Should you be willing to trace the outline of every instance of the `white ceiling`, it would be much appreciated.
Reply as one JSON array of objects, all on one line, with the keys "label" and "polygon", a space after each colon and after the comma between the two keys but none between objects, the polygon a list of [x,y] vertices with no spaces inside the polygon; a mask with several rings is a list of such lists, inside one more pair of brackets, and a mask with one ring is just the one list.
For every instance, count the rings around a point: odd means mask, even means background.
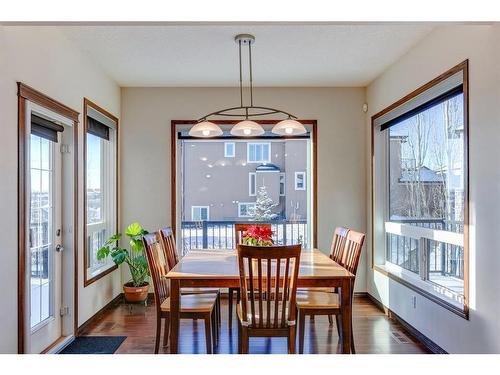
[{"label": "white ceiling", "polygon": [[415,24],[387,24],[313,25],[309,24],[223,25],[207,24],[165,25],[61,26],[62,31],[93,59],[98,64],[121,86],[193,86],[197,87],[226,86],[237,86],[239,81],[237,46],[233,40],[235,35],[241,33],[255,34],[256,40],[252,50],[254,86],[365,86],[405,53],[433,29],[430,24]]}]

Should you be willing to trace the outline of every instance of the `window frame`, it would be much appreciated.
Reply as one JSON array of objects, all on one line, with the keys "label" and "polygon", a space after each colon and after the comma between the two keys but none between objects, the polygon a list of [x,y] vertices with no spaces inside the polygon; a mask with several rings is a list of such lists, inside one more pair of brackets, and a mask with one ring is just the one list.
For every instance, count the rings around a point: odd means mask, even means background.
[{"label": "window frame", "polygon": [[[118,118],[88,99],[84,97],[83,104],[83,188],[84,203],[83,208],[83,263],[84,287],[88,286],[117,269],[119,267],[108,257],[106,264],[93,270],[87,267],[87,253],[89,228],[87,222],[87,135],[88,123],[87,119],[89,107],[90,108],[106,117],[114,123],[115,127],[111,133],[113,137],[108,144],[104,144],[103,157],[100,158],[104,168],[101,168],[101,183],[106,186],[103,202],[102,222],[89,224],[92,226],[111,228],[113,232],[118,232],[120,227],[119,216],[119,124]],[[108,237],[115,233],[108,233]],[[109,159],[114,156],[115,160]],[[110,176],[112,172],[115,176]],[[114,220],[114,222],[110,223],[110,220]]]},{"label": "window frame", "polygon": [[[295,178],[294,179],[294,187],[296,191],[305,191],[306,189],[306,182],[307,176],[306,172],[302,171],[296,171],[294,174]],[[302,177],[302,181],[303,187],[301,188],[297,186],[298,184],[298,176],[301,175]]]},{"label": "window frame", "polygon": [[[371,117],[371,153],[372,157],[370,174],[371,184],[371,231],[372,235],[371,248],[371,269],[390,278],[465,319],[469,319],[469,226],[469,139],[469,94],[468,71],[468,60],[466,60],[417,89]],[[464,172],[464,181],[463,234],[458,234],[463,238],[464,284],[463,302],[460,306],[452,302],[442,294],[437,293],[435,289],[428,286],[432,283],[425,280],[412,280],[412,276],[420,279],[418,274],[402,269],[393,269],[377,262],[375,258],[380,258],[380,252],[383,251],[383,258],[386,259],[386,250],[387,242],[385,237],[385,245],[381,251],[380,246],[382,235],[386,237],[385,223],[380,223],[380,216],[385,221],[388,217],[388,208],[389,200],[387,188],[380,185],[388,184],[387,180],[380,183],[380,179],[388,179],[389,159],[387,152],[388,148],[385,144],[386,150],[376,150],[376,144],[382,141],[377,141],[376,134],[380,130],[376,120],[418,96],[425,93],[459,72],[462,72],[463,88],[463,114],[464,148],[463,152]],[[375,169],[382,169],[382,177],[376,176]],[[375,193],[376,189],[386,190],[385,197],[381,192]],[[385,161],[376,158],[379,151]],[[445,235],[452,235],[453,232],[440,231]],[[380,230],[382,224],[384,229],[382,234]],[[380,205],[381,198],[385,203]],[[377,210],[376,206],[381,206]]]},{"label": "window frame", "polygon": [[[191,221],[209,221],[210,219],[210,206],[207,206],[197,205],[195,206],[191,206]],[[194,210],[197,209],[204,209],[202,208],[206,208],[207,212],[207,219],[205,220],[195,220],[193,219],[195,215],[194,214]],[[200,216],[201,218],[201,213]]]},{"label": "window frame", "polygon": [[[271,142],[248,142],[247,145],[247,163],[252,164],[261,164],[270,163],[271,161]],[[251,146],[267,146],[268,148],[268,158],[266,159],[262,158],[261,160],[253,160],[255,161],[250,160],[250,150]]]},{"label": "window frame", "polygon": [[[250,218],[254,216],[250,215],[241,215],[241,207],[244,205],[248,206],[249,205],[253,205],[255,208],[256,204],[255,202],[238,202],[238,217],[241,218]],[[248,208],[247,209],[248,211]]]},{"label": "window frame", "polygon": [[[257,190],[257,182],[256,178],[257,178],[256,172],[249,172],[249,182],[248,180],[249,188],[249,196],[256,196]],[[253,184],[252,181],[252,176],[253,178]],[[252,192],[253,189],[253,194]]]},{"label": "window frame", "polygon": [[[284,172],[280,172],[279,175],[279,185],[280,183],[279,190],[279,196],[286,196],[286,173]],[[281,191],[281,187],[283,184],[283,194]],[[282,180],[283,178],[283,182]]]},{"label": "window frame", "polygon": [[[224,157],[229,158],[235,158],[236,144],[235,142],[224,142]],[[232,154],[228,153],[227,147],[228,145],[232,145]]]}]

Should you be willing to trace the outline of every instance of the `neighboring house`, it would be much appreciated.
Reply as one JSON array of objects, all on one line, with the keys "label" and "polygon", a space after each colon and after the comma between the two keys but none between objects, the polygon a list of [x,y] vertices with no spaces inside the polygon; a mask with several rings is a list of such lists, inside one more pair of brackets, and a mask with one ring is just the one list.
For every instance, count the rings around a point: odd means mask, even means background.
[{"label": "neighboring house", "polygon": [[260,187],[265,186],[268,195],[277,206],[273,210],[278,219],[295,220],[305,220],[307,215],[307,140],[302,139],[288,140],[279,139],[275,140],[245,140],[183,141],[182,175],[183,183],[183,221],[241,221],[252,220],[252,214]]}]

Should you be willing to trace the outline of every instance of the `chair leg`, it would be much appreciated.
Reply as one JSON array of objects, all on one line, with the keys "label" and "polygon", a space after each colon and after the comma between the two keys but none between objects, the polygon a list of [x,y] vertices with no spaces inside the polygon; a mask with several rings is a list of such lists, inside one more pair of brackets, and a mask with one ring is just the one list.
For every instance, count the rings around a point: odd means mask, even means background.
[{"label": "chair leg", "polygon": [[161,333],[161,329],[162,319],[160,315],[157,315],[156,335],[155,342],[155,346],[154,353],[157,354],[158,354],[159,350],[159,346]]},{"label": "chair leg", "polygon": [[232,323],[233,307],[233,288],[229,288],[228,297],[228,315],[229,313],[228,320],[229,328],[231,331],[232,327]]},{"label": "chair leg", "polygon": [[249,340],[248,332],[247,328],[242,326],[241,333],[241,350],[240,354],[248,354]]},{"label": "chair leg", "polygon": [[170,327],[170,319],[168,315],[165,319],[164,333],[163,342],[163,347],[166,347],[168,343]]},{"label": "chair leg", "polygon": [[216,314],[215,309],[214,310],[211,315],[212,336],[212,340],[213,350],[215,352],[217,346],[218,340],[218,326]]},{"label": "chair leg", "polygon": [[299,310],[298,314],[299,330],[299,353],[303,355],[304,347],[305,325],[305,313]]},{"label": "chair leg", "polygon": [[351,352],[352,354],[356,354],[354,340],[353,330],[352,319],[351,322]]},{"label": "chair leg", "polygon": [[328,315],[328,319],[330,327],[332,324],[333,326],[333,320],[332,315]]},{"label": "chair leg", "polygon": [[211,340],[212,342],[211,327],[211,319],[210,315],[207,315],[204,320],[205,328],[206,348],[207,354],[212,354],[212,345]]},{"label": "chair leg", "polygon": [[216,312],[217,326],[220,326],[221,322],[221,300],[220,293],[217,294],[216,305]]},{"label": "chair leg", "polygon": [[241,323],[238,318],[237,322],[238,334],[237,340],[238,339],[237,343],[238,345],[238,353],[240,353],[241,355],[242,349],[242,342],[241,338],[242,334],[242,328]]},{"label": "chair leg", "polygon": [[296,350],[296,326],[294,325],[295,326],[290,326],[288,340],[288,353],[291,354],[295,354]]}]

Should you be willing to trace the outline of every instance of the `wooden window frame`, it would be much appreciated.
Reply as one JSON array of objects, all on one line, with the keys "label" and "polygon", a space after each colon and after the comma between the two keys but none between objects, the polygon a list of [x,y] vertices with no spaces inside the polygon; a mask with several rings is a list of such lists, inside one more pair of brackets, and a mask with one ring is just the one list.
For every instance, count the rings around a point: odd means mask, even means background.
[{"label": "wooden window frame", "polygon": [[83,256],[83,263],[84,287],[86,287],[114,271],[119,268],[116,264],[89,278],[88,279],[87,264],[87,193],[86,189],[87,183],[87,130],[88,126],[87,115],[87,108],[89,107],[109,118],[115,122],[116,126],[115,130],[116,134],[115,140],[116,140],[115,150],[116,154],[116,177],[115,184],[116,198],[115,196],[116,227],[118,233],[120,226],[119,215],[119,158],[119,119],[115,116],[87,98],[83,98],[83,105],[83,173]]},{"label": "wooden window frame", "polygon": [[[168,155],[171,161],[170,166],[170,177],[171,211],[170,224],[174,233],[176,233],[177,215],[177,177],[176,173],[177,169],[177,127],[184,125],[193,125],[198,122],[195,120],[171,120],[170,129],[170,149]],[[312,173],[311,180],[313,185],[312,198],[312,219],[313,225],[312,242],[311,247],[316,249],[318,242],[317,236],[318,220],[318,206],[317,202],[318,192],[318,176],[317,143],[318,131],[317,120],[301,120],[299,122],[312,127],[311,143],[312,151]],[[222,125],[234,125],[238,123],[238,120],[212,120],[216,123]],[[274,125],[282,120],[254,120],[257,124]],[[270,148],[270,156],[272,150]]]},{"label": "wooden window frame", "polygon": [[[372,234],[371,255],[371,266],[372,270],[379,272],[450,311],[468,320],[469,318],[469,289],[470,285],[469,274],[469,197],[469,68],[469,61],[465,60],[392,104],[371,117],[371,157],[370,170],[371,192],[371,230]],[[375,242],[373,236],[375,229],[374,215],[375,199],[374,189],[375,145],[375,120],[419,95],[441,82],[461,71],[463,75],[464,131],[464,222],[464,296],[463,310],[443,299],[438,297],[400,277],[375,264]]]}]

